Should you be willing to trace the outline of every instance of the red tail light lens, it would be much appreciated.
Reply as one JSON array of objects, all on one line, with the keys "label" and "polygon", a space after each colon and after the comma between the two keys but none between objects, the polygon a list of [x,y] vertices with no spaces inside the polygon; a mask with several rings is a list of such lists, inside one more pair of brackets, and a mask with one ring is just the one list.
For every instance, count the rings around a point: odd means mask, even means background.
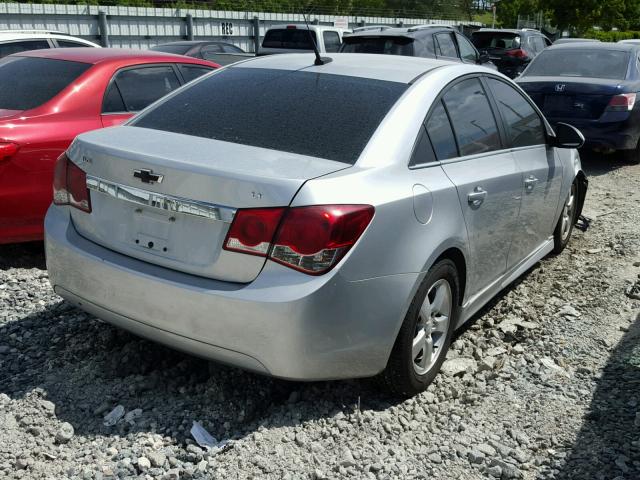
[{"label": "red tail light lens", "polygon": [[367,227],[374,215],[374,207],[367,205],[323,205],[303,207],[239,210],[236,215],[227,235],[223,249],[267,257],[277,262],[308,274],[322,274],[332,269],[357,241]]},{"label": "red tail light lens", "polygon": [[303,272],[311,274],[319,274],[327,272],[343,257],[356,242],[369,224],[374,215],[374,207],[367,205],[324,205],[320,206],[298,207],[289,209],[276,236],[270,258],[282,264]]},{"label": "red tail light lens", "polygon": [[5,159],[13,155],[18,151],[19,147],[17,144],[9,142],[0,142],[0,161]]},{"label": "red tail light lens", "polygon": [[526,52],[522,49],[512,49],[514,50],[509,50],[505,52],[506,55],[517,58],[521,59],[525,59],[529,57],[528,56]]},{"label": "red tail light lens", "polygon": [[635,105],[636,99],[636,93],[627,93],[618,95],[612,97],[608,105],[607,110],[612,111],[631,111]]},{"label": "red tail light lens", "polygon": [[66,154],[62,154],[57,160],[54,171],[53,192],[53,203],[57,205],[70,205],[83,211],[90,213],[91,209],[90,193],[86,185],[86,173],[67,158]]},{"label": "red tail light lens", "polygon": [[265,209],[254,209],[238,210],[228,233],[223,247],[227,250],[262,256],[266,256],[281,218],[286,208],[267,208]]}]

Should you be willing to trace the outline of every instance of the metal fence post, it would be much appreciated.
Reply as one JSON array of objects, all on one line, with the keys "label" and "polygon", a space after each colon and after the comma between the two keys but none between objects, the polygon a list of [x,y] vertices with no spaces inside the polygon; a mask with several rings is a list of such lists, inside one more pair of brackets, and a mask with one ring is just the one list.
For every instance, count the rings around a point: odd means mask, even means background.
[{"label": "metal fence post", "polygon": [[259,50],[260,44],[260,37],[259,20],[258,16],[254,16],[252,20],[253,31],[254,51],[257,54]]},{"label": "metal fence post", "polygon": [[98,11],[98,22],[99,28],[100,42],[102,47],[109,47],[109,37],[107,16],[106,12],[102,11]]},{"label": "metal fence post", "polygon": [[188,13],[187,12],[186,19],[186,34],[187,40],[194,40],[194,22],[192,14]]}]

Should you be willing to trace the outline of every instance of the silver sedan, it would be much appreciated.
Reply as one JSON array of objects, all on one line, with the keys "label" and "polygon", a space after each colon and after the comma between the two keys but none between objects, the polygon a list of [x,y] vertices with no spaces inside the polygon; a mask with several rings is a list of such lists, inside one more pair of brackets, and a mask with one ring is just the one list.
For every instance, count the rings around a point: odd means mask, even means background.
[{"label": "silver sedan", "polygon": [[54,183],[54,202],[46,217],[46,248],[50,282],[60,296],[101,319],[145,337],[200,356],[270,375],[299,381],[376,376],[395,393],[409,396],[425,389],[439,371],[454,332],[495,295],[543,258],[566,247],[588,187],[576,149],[584,141],[579,131],[563,123],[552,129],[534,103],[508,78],[480,66],[398,56],[333,54],[330,62],[315,66],[313,55],[295,54],[251,59],[206,75],[153,104],[124,126],[82,134],[58,161]]}]

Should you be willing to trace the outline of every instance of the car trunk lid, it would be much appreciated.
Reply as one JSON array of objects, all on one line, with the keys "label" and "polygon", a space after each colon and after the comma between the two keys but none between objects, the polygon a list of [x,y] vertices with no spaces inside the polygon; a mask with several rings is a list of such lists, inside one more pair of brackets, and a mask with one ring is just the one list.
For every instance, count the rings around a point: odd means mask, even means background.
[{"label": "car trunk lid", "polygon": [[626,92],[624,82],[618,82],[607,79],[564,77],[527,77],[520,78],[517,83],[524,89],[548,118],[563,118],[596,119],[601,117],[613,96]]},{"label": "car trunk lid", "polygon": [[227,251],[222,246],[236,209],[287,206],[306,180],[346,168],[348,164],[312,157],[185,135],[129,126],[94,131],[80,136],[69,150],[69,158],[87,172],[87,183],[91,193],[92,212],[88,214],[71,208],[74,225],[80,234],[100,245],[141,260],[188,273],[226,281],[249,282],[255,278],[264,264],[264,258]]}]

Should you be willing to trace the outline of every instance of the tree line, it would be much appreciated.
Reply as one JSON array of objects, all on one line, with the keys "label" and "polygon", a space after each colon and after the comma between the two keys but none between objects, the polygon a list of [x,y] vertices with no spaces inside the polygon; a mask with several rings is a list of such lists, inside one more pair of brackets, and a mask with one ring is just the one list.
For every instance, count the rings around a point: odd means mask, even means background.
[{"label": "tree line", "polygon": [[498,0],[497,5],[497,17],[501,25],[514,27],[517,23],[518,15],[531,15],[541,12],[549,19],[551,24],[562,31],[567,30],[576,35],[581,35],[595,26],[607,31],[616,28],[620,30],[640,30],[640,0]]}]

